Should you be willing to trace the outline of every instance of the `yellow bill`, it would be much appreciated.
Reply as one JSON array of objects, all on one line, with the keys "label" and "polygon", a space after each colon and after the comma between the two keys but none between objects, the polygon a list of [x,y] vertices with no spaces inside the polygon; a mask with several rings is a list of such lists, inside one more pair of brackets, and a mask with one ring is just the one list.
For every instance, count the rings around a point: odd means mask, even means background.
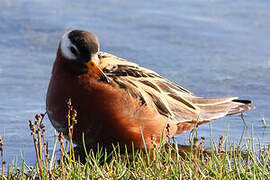
[{"label": "yellow bill", "polygon": [[85,63],[85,64],[88,68],[90,70],[98,76],[101,80],[106,82],[109,83],[109,79],[104,73],[96,64],[94,60],[91,60]]}]

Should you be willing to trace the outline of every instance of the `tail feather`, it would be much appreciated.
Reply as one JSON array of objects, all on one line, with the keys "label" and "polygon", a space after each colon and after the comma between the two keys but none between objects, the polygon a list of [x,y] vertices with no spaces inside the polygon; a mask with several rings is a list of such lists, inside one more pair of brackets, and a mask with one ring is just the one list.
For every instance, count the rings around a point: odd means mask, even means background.
[{"label": "tail feather", "polygon": [[238,113],[242,113],[253,109],[255,107],[252,105],[252,101],[248,100],[242,100],[236,99],[232,101],[232,105],[233,105],[230,109],[230,110],[227,115],[237,114]]},{"label": "tail feather", "polygon": [[200,113],[198,121],[196,121],[182,122],[177,124],[177,132],[175,133],[179,134],[193,129],[196,125],[198,126],[202,124],[210,122],[222,117],[229,115],[240,113],[250,110],[254,108],[251,101],[249,100],[240,100],[236,97],[214,98],[191,97],[190,97],[189,96],[189,100],[200,108]]},{"label": "tail feather", "polygon": [[209,121],[223,117],[227,115],[230,115],[244,112],[250,110],[254,108],[251,101],[249,100],[240,100],[236,97],[213,98],[212,98],[193,97],[193,98],[188,99],[200,108],[200,121]]}]

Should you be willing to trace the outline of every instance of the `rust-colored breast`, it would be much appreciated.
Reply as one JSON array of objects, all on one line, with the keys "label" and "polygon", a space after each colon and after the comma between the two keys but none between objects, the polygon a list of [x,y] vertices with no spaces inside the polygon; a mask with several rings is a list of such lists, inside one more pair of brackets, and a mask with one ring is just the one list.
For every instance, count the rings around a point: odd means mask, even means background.
[{"label": "rust-colored breast", "polygon": [[67,112],[66,99],[71,98],[73,107],[77,110],[78,114],[77,118],[79,122],[75,125],[74,132],[74,142],[78,144],[81,143],[82,134],[84,132],[86,144],[90,145],[94,145],[98,143],[105,146],[109,146],[113,143],[117,143],[129,145],[133,144],[138,148],[143,148],[142,133],[148,146],[151,146],[153,138],[159,141],[162,133],[168,124],[169,124],[170,130],[166,133],[170,136],[175,134],[177,128],[174,123],[170,123],[158,113],[152,111],[146,106],[141,104],[139,100],[131,96],[125,91],[119,88],[115,88],[107,84],[98,81],[89,74],[78,75],[69,73],[59,67],[65,68],[65,64],[59,60],[59,63],[57,60],[49,85],[47,95],[46,105],[50,120],[55,128],[59,131],[63,131],[66,136],[67,134],[67,121],[66,116]]}]

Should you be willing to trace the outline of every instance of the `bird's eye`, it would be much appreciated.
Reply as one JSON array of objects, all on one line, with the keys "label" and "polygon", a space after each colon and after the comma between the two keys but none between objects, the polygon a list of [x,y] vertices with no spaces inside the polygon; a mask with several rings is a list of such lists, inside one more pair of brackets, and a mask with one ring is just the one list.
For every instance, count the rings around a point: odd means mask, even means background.
[{"label": "bird's eye", "polygon": [[70,48],[71,52],[75,55],[77,55],[77,52],[75,48],[71,46]]}]

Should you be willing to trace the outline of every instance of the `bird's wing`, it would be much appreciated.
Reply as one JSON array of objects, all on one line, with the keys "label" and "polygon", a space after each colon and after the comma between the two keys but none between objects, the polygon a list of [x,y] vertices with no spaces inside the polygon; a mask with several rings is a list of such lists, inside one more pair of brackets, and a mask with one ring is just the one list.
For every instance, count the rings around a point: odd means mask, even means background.
[{"label": "bird's wing", "polygon": [[107,53],[101,52],[99,54],[100,61],[101,59],[100,67],[103,71],[110,79],[110,83],[112,86],[119,87],[124,89],[132,96],[141,100],[142,104],[145,104],[153,110],[158,112],[162,115],[175,121],[176,123],[188,121],[194,121],[199,119],[200,110],[199,106],[191,102],[192,97],[195,97],[192,92],[162,77],[155,72],[146,68],[140,66],[136,64],[125,60]]}]

